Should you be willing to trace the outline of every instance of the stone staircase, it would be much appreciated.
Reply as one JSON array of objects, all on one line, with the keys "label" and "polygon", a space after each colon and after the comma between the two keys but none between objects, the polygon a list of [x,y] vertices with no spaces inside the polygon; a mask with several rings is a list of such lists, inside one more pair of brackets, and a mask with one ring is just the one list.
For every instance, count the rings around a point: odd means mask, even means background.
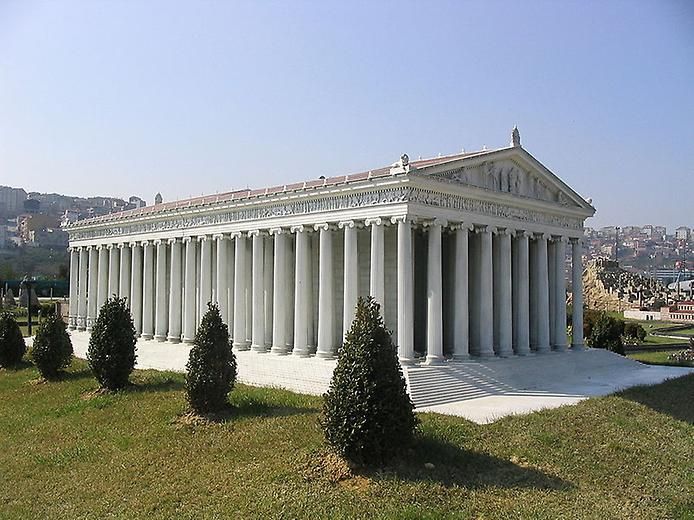
[{"label": "stone staircase", "polygon": [[481,363],[472,361],[473,362],[447,362],[439,366],[418,365],[407,367],[404,372],[408,383],[408,388],[415,407],[419,408],[438,405],[496,395],[501,395],[514,392],[515,388],[498,380],[494,375],[494,371],[489,367]]}]

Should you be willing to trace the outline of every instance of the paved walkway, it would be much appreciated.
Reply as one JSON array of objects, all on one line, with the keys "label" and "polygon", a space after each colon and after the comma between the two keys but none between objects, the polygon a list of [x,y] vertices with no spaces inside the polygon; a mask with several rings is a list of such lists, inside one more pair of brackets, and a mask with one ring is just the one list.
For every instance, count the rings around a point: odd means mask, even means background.
[{"label": "paved walkway", "polygon": [[[418,411],[429,411],[464,417],[478,423],[488,423],[510,414],[519,414],[576,403],[592,396],[606,395],[631,386],[656,384],[668,379],[694,372],[694,368],[656,366],[646,365],[601,349],[589,349],[581,352],[553,353],[520,357],[452,362],[436,367],[416,366],[406,368],[405,373],[411,394]],[[240,382],[258,386],[286,388],[296,392],[320,395],[327,390],[335,361],[249,352],[236,352]],[[184,372],[189,352],[188,345],[139,340],[137,347],[137,368],[165,370]],[[71,332],[76,357],[86,358],[89,336],[86,332]]]}]

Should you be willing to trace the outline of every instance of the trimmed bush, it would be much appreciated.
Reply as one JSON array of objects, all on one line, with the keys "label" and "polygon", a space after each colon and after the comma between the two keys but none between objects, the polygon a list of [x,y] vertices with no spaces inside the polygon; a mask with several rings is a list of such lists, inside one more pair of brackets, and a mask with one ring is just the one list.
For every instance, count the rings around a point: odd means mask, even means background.
[{"label": "trimmed bush", "polygon": [[594,348],[602,348],[624,355],[625,353],[622,337],[624,333],[624,321],[613,318],[606,313],[601,312],[591,324],[590,331],[590,335],[586,337],[587,344]]},{"label": "trimmed bush", "polygon": [[16,365],[21,361],[26,351],[26,345],[20,329],[13,315],[8,312],[3,312],[0,316],[0,367],[8,367]]},{"label": "trimmed bush", "polygon": [[49,317],[41,323],[36,334],[31,352],[31,357],[42,376],[46,379],[54,379],[60,370],[69,366],[73,353],[73,349],[71,341],[66,329],[66,325],[62,319],[54,315]]},{"label": "trimmed bush", "polygon": [[640,324],[633,322],[625,322],[624,329],[624,337],[628,339],[632,343],[638,344],[639,342],[643,342],[645,339],[647,334],[644,328]]},{"label": "trimmed bush", "polygon": [[93,326],[88,348],[87,357],[90,368],[102,387],[111,390],[115,390],[125,387],[128,383],[129,376],[134,368],[136,357],[136,334],[132,318],[126,304],[126,299],[113,296],[107,300],[101,308],[96,321]]},{"label": "trimmed bush", "polygon": [[412,402],[406,390],[406,385],[390,334],[384,327],[379,305],[371,297],[367,300],[360,298],[357,303],[356,314],[339,355],[328,391],[325,395],[321,422],[326,440],[333,449],[351,461],[359,464],[380,465],[386,463],[413,442],[418,423]]},{"label": "trimmed bush", "polygon": [[228,395],[235,383],[237,372],[236,360],[232,348],[227,325],[223,322],[218,306],[210,303],[206,312],[196,333],[187,364],[186,387],[187,399],[192,409],[198,413],[207,413],[219,411],[228,406]]}]

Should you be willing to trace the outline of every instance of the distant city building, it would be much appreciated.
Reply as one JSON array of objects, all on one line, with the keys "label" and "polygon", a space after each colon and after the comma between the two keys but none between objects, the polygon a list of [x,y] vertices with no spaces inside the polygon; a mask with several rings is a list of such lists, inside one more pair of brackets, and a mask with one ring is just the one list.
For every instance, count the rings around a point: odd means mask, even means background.
[{"label": "distant city building", "polygon": [[69,242],[67,233],[61,229],[55,228],[50,228],[48,229],[44,229],[34,230],[30,232],[30,238],[28,245],[35,247],[54,248],[66,248]]},{"label": "distant city building", "polygon": [[0,248],[6,248],[8,244],[7,245],[8,235],[7,226],[5,225],[0,224]]},{"label": "distant city building", "polygon": [[12,218],[23,212],[23,202],[27,199],[27,194],[25,190],[21,188],[15,188],[4,186],[0,186],[0,218]]},{"label": "distant city building", "polygon": [[141,208],[146,206],[146,201],[145,201],[139,197],[135,196],[131,196],[128,201],[131,208],[127,209],[132,209]]},{"label": "distant city building", "polygon": [[154,203],[156,205],[162,204],[163,200],[161,193],[157,193],[155,196]]},{"label": "distant city building", "polygon": [[680,240],[689,240],[690,235],[692,230],[688,227],[684,226],[679,226],[675,231],[675,239]]},{"label": "distant city building", "polygon": [[661,308],[661,320],[666,321],[681,322],[685,323],[694,322],[694,301],[680,301],[671,306]]},{"label": "distant city building", "polygon": [[31,199],[26,199],[23,203],[23,212],[31,214],[38,214],[41,208],[41,204],[39,200],[29,198]]}]

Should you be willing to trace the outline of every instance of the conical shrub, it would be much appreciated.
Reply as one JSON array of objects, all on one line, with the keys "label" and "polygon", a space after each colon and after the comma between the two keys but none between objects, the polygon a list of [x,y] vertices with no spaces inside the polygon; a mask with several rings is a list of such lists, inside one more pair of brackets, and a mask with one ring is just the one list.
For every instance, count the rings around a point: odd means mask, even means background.
[{"label": "conical shrub", "polygon": [[103,388],[115,390],[125,387],[128,383],[129,377],[134,368],[136,357],[136,334],[132,318],[126,304],[126,299],[113,296],[107,300],[101,308],[96,321],[93,326],[88,348],[87,357],[92,372]]},{"label": "conical shrub", "polygon": [[187,365],[186,385],[187,399],[192,409],[198,413],[207,413],[219,411],[228,406],[228,395],[235,383],[237,371],[236,361],[231,344],[227,325],[222,320],[221,314],[216,304],[208,304],[208,310],[205,314],[197,331],[191,348]]},{"label": "conical shrub", "polygon": [[339,355],[328,391],[325,395],[321,422],[326,440],[333,449],[353,462],[370,465],[380,465],[386,463],[401,451],[411,445],[418,423],[397,356],[396,349],[380,315],[380,306],[371,297],[367,300],[360,298],[357,303],[356,314]]},{"label": "conical shrub", "polygon": [[40,325],[36,334],[30,354],[32,359],[42,376],[46,379],[54,379],[60,370],[69,366],[72,359],[73,352],[73,348],[69,334],[67,332],[65,322],[60,318],[52,314]]},{"label": "conical shrub", "polygon": [[26,351],[26,345],[19,326],[16,321],[13,315],[8,312],[0,314],[0,367],[8,367],[16,365],[21,361]]}]

